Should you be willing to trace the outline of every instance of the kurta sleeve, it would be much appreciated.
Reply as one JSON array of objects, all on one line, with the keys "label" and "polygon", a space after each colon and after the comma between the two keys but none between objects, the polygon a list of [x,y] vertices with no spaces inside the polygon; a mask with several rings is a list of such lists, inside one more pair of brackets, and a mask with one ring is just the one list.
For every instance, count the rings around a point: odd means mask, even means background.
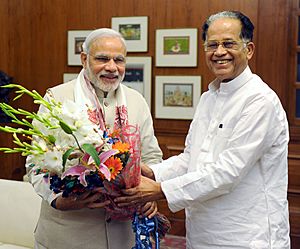
[{"label": "kurta sleeve", "polygon": [[[191,142],[192,128],[195,124],[195,120],[194,122],[193,120],[190,126],[188,134],[185,141],[185,147],[184,152],[176,156],[173,156],[165,160],[161,163],[150,166],[151,170],[152,169],[155,176],[155,180],[158,182],[162,182],[182,175],[186,173],[187,173],[187,171],[190,159],[190,148]],[[194,120],[198,119],[195,116]]]},{"label": "kurta sleeve", "polygon": [[[44,174],[39,174],[37,175],[34,173],[37,166],[34,166],[31,161],[31,156],[26,157],[26,161],[25,165],[27,174],[29,181],[33,186],[37,194],[39,195],[46,201],[50,204],[58,196],[49,189],[49,185],[46,183],[44,178],[43,177]],[[42,113],[47,111],[45,107],[41,106],[40,107],[38,113]],[[49,99],[49,95],[47,92],[44,98],[44,99],[48,101]]]},{"label": "kurta sleeve", "polygon": [[[278,113],[279,107],[277,108],[268,100],[262,96],[258,96],[245,105],[240,118],[233,127],[231,135],[228,139],[226,148],[220,152],[216,161],[207,163],[198,160],[196,170],[192,171],[180,176],[162,182],[161,187],[167,199],[170,209],[174,212],[178,211],[192,205],[194,201],[202,202],[230,192],[251,169],[259,160],[267,160],[267,158],[262,158],[265,153],[271,149],[275,142],[284,144],[288,141],[287,125],[282,114]],[[166,179],[161,173],[157,173],[160,179]],[[189,136],[197,136],[191,129]],[[168,170],[171,170],[169,163],[166,163]],[[161,169],[165,166],[161,164]],[[173,170],[178,170],[175,166]],[[282,137],[281,142],[279,137]],[[219,145],[215,144],[216,148]]]}]

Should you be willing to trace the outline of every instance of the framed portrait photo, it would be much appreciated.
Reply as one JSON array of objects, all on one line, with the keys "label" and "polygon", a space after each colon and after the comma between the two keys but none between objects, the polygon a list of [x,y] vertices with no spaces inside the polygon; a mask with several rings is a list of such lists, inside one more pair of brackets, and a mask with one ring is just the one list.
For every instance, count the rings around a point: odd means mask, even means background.
[{"label": "framed portrait photo", "polygon": [[74,66],[81,65],[80,54],[82,51],[82,45],[84,42],[89,33],[93,31],[91,30],[71,30],[69,31],[68,32],[68,65],[70,66]]},{"label": "framed portrait photo", "polygon": [[197,67],[197,55],[198,33],[196,28],[191,28],[189,29],[160,29],[156,30],[156,67]]},{"label": "framed portrait photo", "polygon": [[155,118],[160,119],[185,119],[187,120],[192,119],[201,94],[201,76],[156,76],[155,81],[156,86],[155,89]]},{"label": "framed portrait photo", "polygon": [[121,33],[125,40],[126,40],[127,50],[129,52],[147,52],[148,50],[148,17],[146,16],[138,16],[136,17],[112,17],[112,25],[111,23],[112,29],[113,29]]},{"label": "framed portrait photo", "polygon": [[151,78],[152,62],[151,64],[152,58],[150,57],[127,57],[126,60],[126,68],[125,75],[124,79],[122,83],[123,84],[127,86],[136,90],[143,95],[150,109],[151,109]]}]

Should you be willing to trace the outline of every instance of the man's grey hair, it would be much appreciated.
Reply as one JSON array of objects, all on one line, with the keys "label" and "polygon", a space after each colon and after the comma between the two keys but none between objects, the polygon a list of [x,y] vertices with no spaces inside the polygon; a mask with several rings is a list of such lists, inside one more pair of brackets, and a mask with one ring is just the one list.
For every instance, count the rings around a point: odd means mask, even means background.
[{"label": "man's grey hair", "polygon": [[118,32],[112,29],[106,28],[101,28],[93,31],[87,36],[82,46],[83,50],[83,52],[88,53],[89,53],[90,48],[94,41],[97,39],[104,37],[116,37],[120,39],[123,44],[125,49],[125,53],[127,53],[126,43],[125,40],[122,35]]},{"label": "man's grey hair", "polygon": [[239,19],[238,16],[239,15],[235,12],[229,11],[221,11],[223,12],[219,12],[210,16],[207,20],[207,24],[210,26],[211,23],[218,19],[223,18],[228,18]]},{"label": "man's grey hair", "polygon": [[208,17],[208,18],[204,23],[202,27],[202,38],[204,42],[206,41],[208,28],[215,20],[222,18],[229,18],[236,19],[240,21],[242,26],[241,31],[240,38],[245,42],[249,42],[253,40],[253,36],[254,26],[249,18],[249,17],[238,11],[223,11],[212,15]]}]

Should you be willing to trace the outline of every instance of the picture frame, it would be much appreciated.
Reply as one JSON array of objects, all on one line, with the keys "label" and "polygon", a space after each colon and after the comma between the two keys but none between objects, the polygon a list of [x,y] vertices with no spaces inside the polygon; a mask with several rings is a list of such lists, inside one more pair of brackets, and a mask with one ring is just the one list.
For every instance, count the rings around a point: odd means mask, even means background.
[{"label": "picture frame", "polygon": [[122,83],[123,84],[138,91],[139,92],[143,95],[151,111],[151,81],[152,73],[151,75],[152,69],[152,59],[150,56],[140,57],[132,57],[128,56],[126,59],[126,66],[125,75],[124,79]]},{"label": "picture frame", "polygon": [[187,120],[192,119],[196,109],[201,93],[201,76],[155,76],[155,118],[160,119],[182,119]]},{"label": "picture frame", "polygon": [[78,74],[76,73],[64,73],[63,76],[63,83],[65,83],[74,79],[77,78]]},{"label": "picture frame", "polygon": [[198,32],[197,28],[189,28],[185,29],[156,29],[156,67],[197,67],[197,56],[198,36]]},{"label": "picture frame", "polygon": [[81,63],[80,54],[82,50],[82,45],[89,33],[93,31],[91,30],[69,30],[68,33],[68,65],[71,66],[75,66],[82,65]]},{"label": "picture frame", "polygon": [[112,17],[111,25],[112,29],[116,30],[122,34],[126,42],[128,52],[147,52],[148,50],[148,16],[136,16],[134,17]]}]

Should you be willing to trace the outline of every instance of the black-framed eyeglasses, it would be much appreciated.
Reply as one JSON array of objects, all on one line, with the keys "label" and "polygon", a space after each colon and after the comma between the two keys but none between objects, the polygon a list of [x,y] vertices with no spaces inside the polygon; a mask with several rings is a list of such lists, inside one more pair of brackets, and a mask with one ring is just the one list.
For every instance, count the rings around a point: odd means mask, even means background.
[{"label": "black-framed eyeglasses", "polygon": [[94,58],[96,64],[101,64],[99,65],[105,64],[111,61],[112,58],[114,62],[114,63],[119,66],[124,66],[126,63],[126,58],[124,56],[120,55],[113,57],[112,57],[105,55],[93,55],[89,54],[90,56]]},{"label": "black-framed eyeglasses", "polygon": [[204,51],[207,52],[214,52],[218,49],[220,45],[226,50],[238,50],[241,48],[241,44],[243,44],[245,46],[247,43],[243,41],[225,40],[223,41],[209,41],[204,43]]}]

